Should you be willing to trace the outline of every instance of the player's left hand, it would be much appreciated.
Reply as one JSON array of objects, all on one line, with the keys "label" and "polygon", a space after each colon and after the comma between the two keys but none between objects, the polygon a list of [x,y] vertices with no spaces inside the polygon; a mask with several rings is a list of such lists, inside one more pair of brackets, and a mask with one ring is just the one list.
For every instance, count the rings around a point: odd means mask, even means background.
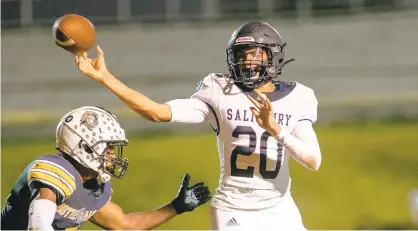
[{"label": "player's left hand", "polygon": [[267,131],[274,136],[279,134],[280,130],[280,126],[277,124],[275,119],[274,118],[274,114],[272,105],[270,101],[265,94],[254,88],[254,92],[258,97],[261,101],[261,103],[260,103],[249,95],[248,93],[247,95],[248,99],[252,102],[255,107],[250,107],[250,109],[254,115],[259,126]]},{"label": "player's left hand", "polygon": [[198,183],[189,188],[190,174],[186,173],[183,178],[182,183],[179,190],[176,198],[172,202],[172,204],[177,213],[177,214],[181,214],[185,212],[193,211],[197,207],[204,204],[211,199],[211,194],[207,186],[205,186],[203,182]]}]

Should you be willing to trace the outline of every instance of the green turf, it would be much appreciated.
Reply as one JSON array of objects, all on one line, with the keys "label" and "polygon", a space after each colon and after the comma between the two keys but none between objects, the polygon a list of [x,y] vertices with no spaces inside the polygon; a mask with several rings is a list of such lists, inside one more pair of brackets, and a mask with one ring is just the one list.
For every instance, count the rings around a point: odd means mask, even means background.
[{"label": "green turf", "polygon": [[[384,123],[339,125],[328,127],[316,127],[323,154],[323,162],[319,172],[311,172],[291,161],[291,175],[293,179],[293,193],[295,200],[301,211],[306,227],[310,229],[354,229],[360,226],[378,227],[394,223],[409,223],[409,215],[407,196],[410,190],[417,186],[416,180],[418,161],[418,122],[407,122],[403,123]],[[195,135],[155,137],[145,139],[137,137],[132,137],[126,153],[131,162],[129,169],[123,180],[114,180],[114,201],[122,206],[126,212],[151,209],[171,200],[176,193],[182,176],[186,171],[191,173],[192,181],[205,180],[213,191],[217,184],[219,167],[215,136],[211,134]],[[54,140],[23,141],[4,141],[2,147],[2,203],[14,182],[27,163],[40,154],[54,152]],[[158,229],[209,229],[209,204],[190,213],[184,214],[163,225]],[[97,229],[92,225],[88,224],[81,227],[85,229]]]}]

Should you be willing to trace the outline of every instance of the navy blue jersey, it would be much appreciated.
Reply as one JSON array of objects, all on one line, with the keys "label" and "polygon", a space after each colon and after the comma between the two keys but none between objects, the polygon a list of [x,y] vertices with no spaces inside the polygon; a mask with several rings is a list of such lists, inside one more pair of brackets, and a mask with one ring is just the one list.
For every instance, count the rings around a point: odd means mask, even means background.
[{"label": "navy blue jersey", "polygon": [[57,211],[52,226],[55,230],[72,229],[78,229],[84,221],[86,221],[109,201],[111,197],[112,191],[110,182],[101,183],[96,179],[87,181],[83,183],[76,170],[72,164],[61,155],[45,155],[36,159],[26,167],[18,179],[7,199],[5,206],[1,212],[1,230],[26,230],[28,225],[28,211],[30,204],[37,196],[40,188],[46,187],[54,191],[57,196]]}]

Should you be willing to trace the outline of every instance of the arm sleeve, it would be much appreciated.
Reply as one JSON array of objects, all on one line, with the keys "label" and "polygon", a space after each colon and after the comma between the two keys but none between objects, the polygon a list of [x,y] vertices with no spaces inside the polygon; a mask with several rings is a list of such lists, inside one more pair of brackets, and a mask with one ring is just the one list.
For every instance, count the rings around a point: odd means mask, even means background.
[{"label": "arm sleeve", "polygon": [[307,147],[305,152],[301,152],[300,154],[302,155],[304,154],[313,156],[318,157],[320,158],[321,156],[320,146],[315,132],[313,128],[312,123],[309,121],[300,121],[296,126],[296,127],[293,132],[294,137],[298,139],[305,144],[306,148]]},{"label": "arm sleeve", "polygon": [[206,120],[212,121],[211,115],[213,114],[211,103],[212,97],[213,87],[213,79],[211,75],[209,75],[197,83],[196,89],[194,94],[188,99],[178,99],[167,102],[171,109],[172,115],[171,122],[192,123],[200,123]]},{"label": "arm sleeve", "polygon": [[39,188],[45,187],[49,188],[56,193],[57,199],[57,203],[60,203],[65,200],[69,198],[76,189],[76,185],[75,178],[72,174],[59,164],[49,160],[36,160],[29,169],[28,174],[28,181],[29,187],[32,193],[39,190]]},{"label": "arm sleeve", "polygon": [[36,199],[32,201],[30,205],[29,210],[28,230],[54,230],[52,226],[53,221],[56,213],[57,207],[57,205],[53,202],[49,200],[43,199]]},{"label": "arm sleeve", "polygon": [[314,169],[318,169],[322,161],[322,157],[319,143],[315,132],[310,121],[305,120],[299,122],[296,126],[292,133],[288,133],[285,129],[282,130],[277,139],[286,149],[295,160],[306,167],[308,162],[313,160],[316,165],[311,167]]}]

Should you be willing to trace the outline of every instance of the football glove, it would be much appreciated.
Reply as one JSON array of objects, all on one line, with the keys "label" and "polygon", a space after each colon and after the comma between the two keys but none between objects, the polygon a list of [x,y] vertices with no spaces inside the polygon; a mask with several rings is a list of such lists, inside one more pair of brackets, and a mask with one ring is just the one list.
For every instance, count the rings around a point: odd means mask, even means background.
[{"label": "football glove", "polygon": [[193,211],[197,207],[205,203],[211,199],[211,194],[207,186],[204,185],[204,182],[197,183],[191,187],[189,187],[190,176],[189,173],[186,173],[183,178],[182,183],[179,190],[176,198],[172,202],[172,207],[176,210],[177,214],[181,214],[185,212]]}]

